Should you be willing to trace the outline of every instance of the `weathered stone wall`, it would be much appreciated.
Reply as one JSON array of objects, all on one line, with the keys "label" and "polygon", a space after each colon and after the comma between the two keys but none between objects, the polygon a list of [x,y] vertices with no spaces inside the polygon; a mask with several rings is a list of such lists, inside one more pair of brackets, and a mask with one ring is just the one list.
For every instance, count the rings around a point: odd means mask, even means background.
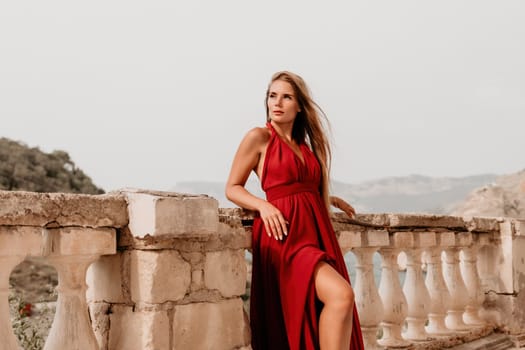
[{"label": "weathered stone wall", "polygon": [[239,222],[235,223],[230,220],[228,224],[220,221],[217,200],[204,196],[194,196],[160,192],[137,191],[123,193],[128,204],[129,226],[119,231],[118,254],[104,257],[91,266],[88,272],[88,301],[96,337],[102,349],[122,350],[165,349],[240,349],[250,344],[249,325],[241,297],[245,292],[246,278],[245,250],[250,244],[250,234]]}]

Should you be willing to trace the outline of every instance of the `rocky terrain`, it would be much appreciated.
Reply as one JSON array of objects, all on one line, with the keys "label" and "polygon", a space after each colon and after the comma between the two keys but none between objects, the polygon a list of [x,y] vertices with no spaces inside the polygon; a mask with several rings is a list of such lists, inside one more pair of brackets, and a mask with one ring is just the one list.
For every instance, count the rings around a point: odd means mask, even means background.
[{"label": "rocky terrain", "polygon": [[463,202],[459,204],[452,210],[451,214],[465,216],[482,216],[511,217],[525,219],[525,168],[517,173],[498,177],[494,181],[471,192]]}]

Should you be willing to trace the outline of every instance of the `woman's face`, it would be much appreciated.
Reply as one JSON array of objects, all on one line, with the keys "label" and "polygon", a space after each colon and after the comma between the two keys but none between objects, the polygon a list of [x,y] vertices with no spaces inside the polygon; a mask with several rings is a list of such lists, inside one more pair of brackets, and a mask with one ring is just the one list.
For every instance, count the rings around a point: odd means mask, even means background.
[{"label": "woman's face", "polygon": [[291,84],[282,80],[275,80],[270,86],[267,99],[267,106],[270,120],[280,123],[286,123],[293,122],[298,112],[300,112],[300,107]]}]

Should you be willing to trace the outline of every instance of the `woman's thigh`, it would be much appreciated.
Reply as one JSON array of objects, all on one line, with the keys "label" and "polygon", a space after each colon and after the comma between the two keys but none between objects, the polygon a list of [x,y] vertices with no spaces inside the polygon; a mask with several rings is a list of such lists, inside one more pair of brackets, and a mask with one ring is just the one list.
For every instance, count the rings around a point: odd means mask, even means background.
[{"label": "woman's thigh", "polygon": [[316,293],[319,300],[325,304],[333,302],[349,302],[353,303],[354,296],[352,288],[348,282],[330,265],[326,261],[321,261],[316,267],[314,271],[314,280]]}]

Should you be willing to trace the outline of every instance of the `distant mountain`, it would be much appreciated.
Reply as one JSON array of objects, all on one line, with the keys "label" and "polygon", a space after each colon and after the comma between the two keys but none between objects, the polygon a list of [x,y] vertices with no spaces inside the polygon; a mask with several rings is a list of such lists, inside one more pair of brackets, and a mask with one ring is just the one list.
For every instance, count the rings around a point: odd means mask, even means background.
[{"label": "distant mountain", "polygon": [[[487,174],[483,175],[456,178],[448,177],[432,177],[417,175],[412,175],[404,177],[391,177],[355,184],[348,184],[338,181],[332,182],[332,193],[345,199],[353,205],[358,212],[367,213],[376,212],[411,212],[443,214],[448,213],[464,199],[474,189],[492,182],[496,179],[498,175]],[[236,206],[225,198],[224,191],[225,184],[221,182],[186,181],[177,183],[173,190],[179,192],[206,194],[218,199],[220,207],[231,207]],[[260,196],[264,195],[257,180],[250,179],[246,187],[253,193]]]},{"label": "distant mountain", "polygon": [[452,211],[453,215],[470,216],[494,216],[499,217],[501,216],[525,219],[525,169],[517,173],[498,177],[495,181],[472,191],[469,196]]},{"label": "distant mountain", "polygon": [[390,212],[447,214],[475,188],[492,182],[498,176],[493,174],[480,175],[464,177],[433,177],[418,175],[412,175],[404,177],[390,177],[361,183],[356,185],[337,182],[332,182],[332,192],[350,201],[359,212]]}]

